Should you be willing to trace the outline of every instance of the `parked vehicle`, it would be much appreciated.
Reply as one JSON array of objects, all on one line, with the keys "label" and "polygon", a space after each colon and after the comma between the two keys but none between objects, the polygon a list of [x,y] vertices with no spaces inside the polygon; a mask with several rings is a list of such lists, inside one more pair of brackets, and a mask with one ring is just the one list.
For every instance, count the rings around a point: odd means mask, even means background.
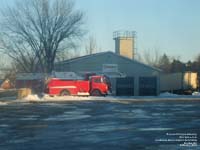
[{"label": "parked vehicle", "polygon": [[161,92],[171,92],[177,94],[192,94],[192,92],[197,90],[199,85],[198,84],[198,76],[196,72],[185,72],[183,73],[176,73],[164,74],[160,76],[160,86]]},{"label": "parked vehicle", "polygon": [[82,79],[72,79],[56,78],[52,78],[48,80],[46,84],[45,93],[46,93],[52,96],[56,95],[59,96],[73,95],[90,96],[88,95],[95,96],[103,96],[107,95],[110,89],[111,89],[109,80],[106,76],[102,75],[92,75],[88,78]]}]

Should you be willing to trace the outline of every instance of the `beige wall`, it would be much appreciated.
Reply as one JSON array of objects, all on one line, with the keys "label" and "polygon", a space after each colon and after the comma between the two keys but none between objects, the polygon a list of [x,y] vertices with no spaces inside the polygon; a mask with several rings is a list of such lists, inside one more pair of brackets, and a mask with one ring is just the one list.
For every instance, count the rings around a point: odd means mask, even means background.
[{"label": "beige wall", "polygon": [[185,88],[191,87],[192,89],[196,89],[197,87],[197,73],[189,72],[188,72],[184,74],[184,85],[183,83],[184,87]]},{"label": "beige wall", "polygon": [[134,43],[133,38],[116,38],[115,41],[116,42],[115,45],[116,53],[129,58],[132,59],[133,59],[134,47]]}]

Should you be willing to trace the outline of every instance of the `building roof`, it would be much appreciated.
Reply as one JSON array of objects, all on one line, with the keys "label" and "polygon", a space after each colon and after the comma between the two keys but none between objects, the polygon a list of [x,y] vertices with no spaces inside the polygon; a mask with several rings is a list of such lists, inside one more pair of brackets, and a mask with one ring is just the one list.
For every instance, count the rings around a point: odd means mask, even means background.
[{"label": "building roof", "polygon": [[105,52],[101,52],[93,54],[82,56],[70,59],[63,61],[55,63],[58,64],[65,64],[72,63],[78,61],[79,61],[90,58],[95,56],[99,56],[108,54],[113,55],[119,57],[120,57],[125,60],[129,61],[131,63],[135,63],[141,65],[145,67],[150,68],[157,71],[161,72],[161,70],[155,67],[153,67],[143,63],[136,60],[133,60],[124,56],[117,54],[111,51],[107,51]]},{"label": "building roof", "polygon": [[16,75],[16,79],[19,80],[35,80],[44,79],[45,78],[45,74],[41,73],[19,73]]}]

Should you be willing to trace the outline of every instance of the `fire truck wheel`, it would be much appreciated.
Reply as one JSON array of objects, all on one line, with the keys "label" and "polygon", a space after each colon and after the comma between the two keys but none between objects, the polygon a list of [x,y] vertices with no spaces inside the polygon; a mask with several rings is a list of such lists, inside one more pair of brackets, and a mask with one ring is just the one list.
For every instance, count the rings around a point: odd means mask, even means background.
[{"label": "fire truck wheel", "polygon": [[101,92],[98,90],[93,90],[91,94],[93,96],[102,96]]},{"label": "fire truck wheel", "polygon": [[70,92],[66,90],[62,90],[64,91],[61,91],[60,96],[69,96],[70,94]]}]

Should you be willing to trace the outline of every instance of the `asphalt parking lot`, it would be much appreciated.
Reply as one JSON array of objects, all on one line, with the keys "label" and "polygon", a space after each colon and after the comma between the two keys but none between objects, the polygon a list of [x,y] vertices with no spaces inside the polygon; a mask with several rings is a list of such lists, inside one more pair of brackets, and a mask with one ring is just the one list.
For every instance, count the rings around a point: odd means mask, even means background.
[{"label": "asphalt parking lot", "polygon": [[97,101],[79,101],[35,103],[26,102],[5,104],[0,106],[0,149],[5,150],[60,150],[64,149],[75,150],[121,150],[125,149],[132,150],[138,150],[142,149],[147,150],[177,150],[200,149],[199,143],[200,127],[200,101],[179,101],[140,101],[123,100],[114,102],[95,100]]}]

